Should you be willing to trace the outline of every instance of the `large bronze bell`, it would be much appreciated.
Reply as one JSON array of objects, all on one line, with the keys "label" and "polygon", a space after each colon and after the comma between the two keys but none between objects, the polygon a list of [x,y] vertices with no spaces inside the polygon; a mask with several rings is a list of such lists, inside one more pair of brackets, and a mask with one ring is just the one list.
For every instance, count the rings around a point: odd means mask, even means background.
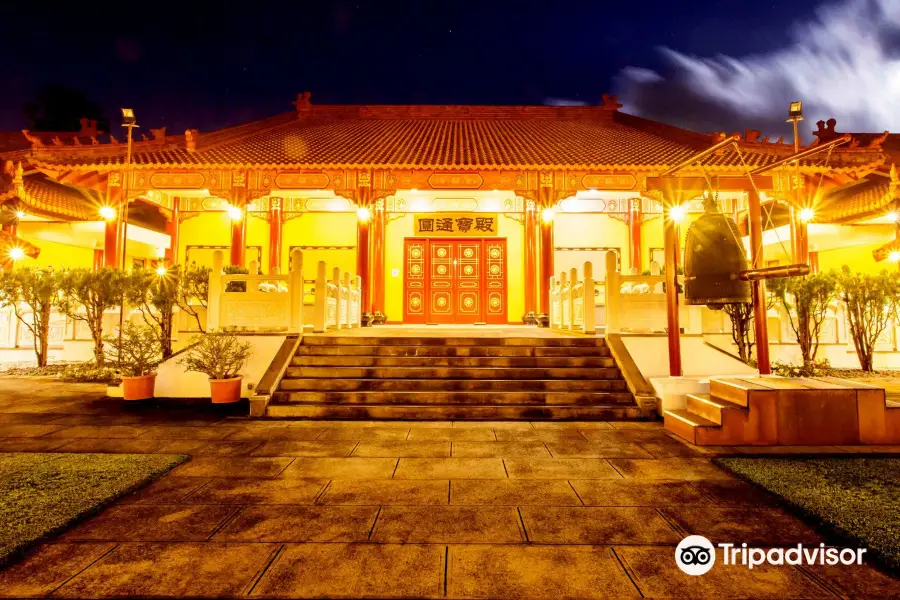
[{"label": "large bronze bell", "polygon": [[721,309],[724,303],[751,303],[750,284],[738,278],[739,272],[747,269],[748,265],[740,239],[740,233],[734,220],[720,213],[713,197],[707,197],[704,202],[705,213],[690,225],[686,237],[685,245],[684,288],[684,300],[686,305],[707,305],[713,309]]}]

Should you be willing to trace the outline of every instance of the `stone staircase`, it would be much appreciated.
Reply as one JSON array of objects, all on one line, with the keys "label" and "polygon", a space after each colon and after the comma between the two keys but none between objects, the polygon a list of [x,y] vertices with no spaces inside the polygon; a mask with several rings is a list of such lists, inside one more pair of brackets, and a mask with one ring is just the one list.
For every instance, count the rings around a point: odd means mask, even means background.
[{"label": "stone staircase", "polygon": [[886,399],[884,389],[852,381],[831,377],[803,378],[786,378],[774,376],[759,377],[711,378],[709,394],[687,394],[685,409],[664,411],[665,429],[696,445],[810,445],[900,444],[900,405]]},{"label": "stone staircase", "polygon": [[265,412],[273,417],[356,419],[507,419],[558,420],[571,419],[620,420],[641,418],[641,413],[603,339],[583,337],[522,338],[304,336]]}]

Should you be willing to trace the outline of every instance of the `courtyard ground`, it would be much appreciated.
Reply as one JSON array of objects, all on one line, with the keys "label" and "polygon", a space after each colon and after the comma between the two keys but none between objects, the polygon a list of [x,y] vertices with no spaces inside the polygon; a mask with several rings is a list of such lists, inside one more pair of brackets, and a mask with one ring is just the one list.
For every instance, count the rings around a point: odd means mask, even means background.
[{"label": "courtyard ground", "polygon": [[[711,454],[749,452],[753,449],[693,449],[669,436],[658,423],[398,422],[327,422],[253,421],[217,415],[209,408],[135,408],[104,398],[104,386],[65,384],[52,380],[2,378],[0,382],[0,452],[101,452],[190,454],[193,458],[156,482],[40,546],[0,574],[0,596],[109,597],[136,596],[301,597],[718,598],[900,597],[900,582],[870,567],[716,567],[702,578],[683,575],[674,562],[674,547],[686,534],[769,547],[834,541],[786,511],[774,498],[711,464]],[[850,448],[787,450],[845,452]]]}]

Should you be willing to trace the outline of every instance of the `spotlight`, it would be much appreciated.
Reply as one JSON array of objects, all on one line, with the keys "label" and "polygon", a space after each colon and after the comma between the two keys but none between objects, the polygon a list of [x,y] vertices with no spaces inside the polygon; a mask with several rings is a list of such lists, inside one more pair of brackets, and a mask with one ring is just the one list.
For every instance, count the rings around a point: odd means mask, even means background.
[{"label": "spotlight", "polygon": [[104,206],[99,209],[99,214],[105,221],[110,221],[116,218],[116,210],[110,206]]},{"label": "spotlight", "polygon": [[892,262],[900,262],[900,251],[894,250],[896,251],[891,251],[888,258]]},{"label": "spotlight", "polygon": [[680,205],[676,205],[669,209],[669,219],[675,223],[679,223],[683,221],[686,215],[686,211],[685,207]]},{"label": "spotlight", "polygon": [[240,221],[243,217],[243,211],[239,207],[233,206],[229,206],[227,210],[227,214],[232,221]]},{"label": "spotlight", "polygon": [[813,220],[815,213],[812,208],[807,207],[800,210],[799,213],[799,218],[802,223],[807,223]]},{"label": "spotlight", "polygon": [[25,258],[25,253],[23,249],[19,247],[13,247],[8,250],[8,255],[11,260],[16,261],[21,260]]},{"label": "spotlight", "polygon": [[365,207],[360,207],[356,213],[359,221],[364,223],[369,221],[371,215],[369,209]]},{"label": "spotlight", "polygon": [[20,210],[16,212],[16,218],[19,220],[23,219],[26,215],[25,211]]},{"label": "spotlight", "polygon": [[167,273],[167,268],[164,266],[160,265],[155,270],[157,275],[161,277],[166,275]]},{"label": "spotlight", "polygon": [[894,223],[898,222],[899,219],[900,221],[900,214],[899,216],[897,212],[891,212],[887,213],[886,217],[888,221]]},{"label": "spotlight", "polygon": [[542,212],[542,219],[544,223],[551,223],[553,220],[555,215],[555,211],[551,208],[545,208]]}]

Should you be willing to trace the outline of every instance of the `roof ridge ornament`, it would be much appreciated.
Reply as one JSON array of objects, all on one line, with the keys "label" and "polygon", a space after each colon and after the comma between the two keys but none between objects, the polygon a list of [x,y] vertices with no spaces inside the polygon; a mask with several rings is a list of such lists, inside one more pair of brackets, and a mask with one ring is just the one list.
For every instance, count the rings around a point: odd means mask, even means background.
[{"label": "roof ridge ornament", "polygon": [[28,129],[21,130],[23,135],[30,144],[32,148],[40,148],[44,146],[43,142],[38,136],[32,135]]},{"label": "roof ridge ornament", "polygon": [[307,91],[297,94],[296,100],[292,103],[296,108],[298,118],[301,118],[307,114],[312,109],[311,98],[311,92]]},{"label": "roof ridge ornament", "polygon": [[624,105],[617,101],[617,95],[612,95],[604,93],[601,97],[603,103],[601,106],[602,109],[612,111],[616,111]]},{"label": "roof ridge ornament", "polygon": [[868,144],[867,148],[875,150],[880,150],[883,144],[887,139],[890,133],[890,130],[885,130],[881,135],[876,137]]},{"label": "roof ridge ornament", "polygon": [[199,131],[196,129],[189,129],[185,131],[185,135],[186,149],[189,152],[194,152],[197,148],[197,143],[199,136]]}]

